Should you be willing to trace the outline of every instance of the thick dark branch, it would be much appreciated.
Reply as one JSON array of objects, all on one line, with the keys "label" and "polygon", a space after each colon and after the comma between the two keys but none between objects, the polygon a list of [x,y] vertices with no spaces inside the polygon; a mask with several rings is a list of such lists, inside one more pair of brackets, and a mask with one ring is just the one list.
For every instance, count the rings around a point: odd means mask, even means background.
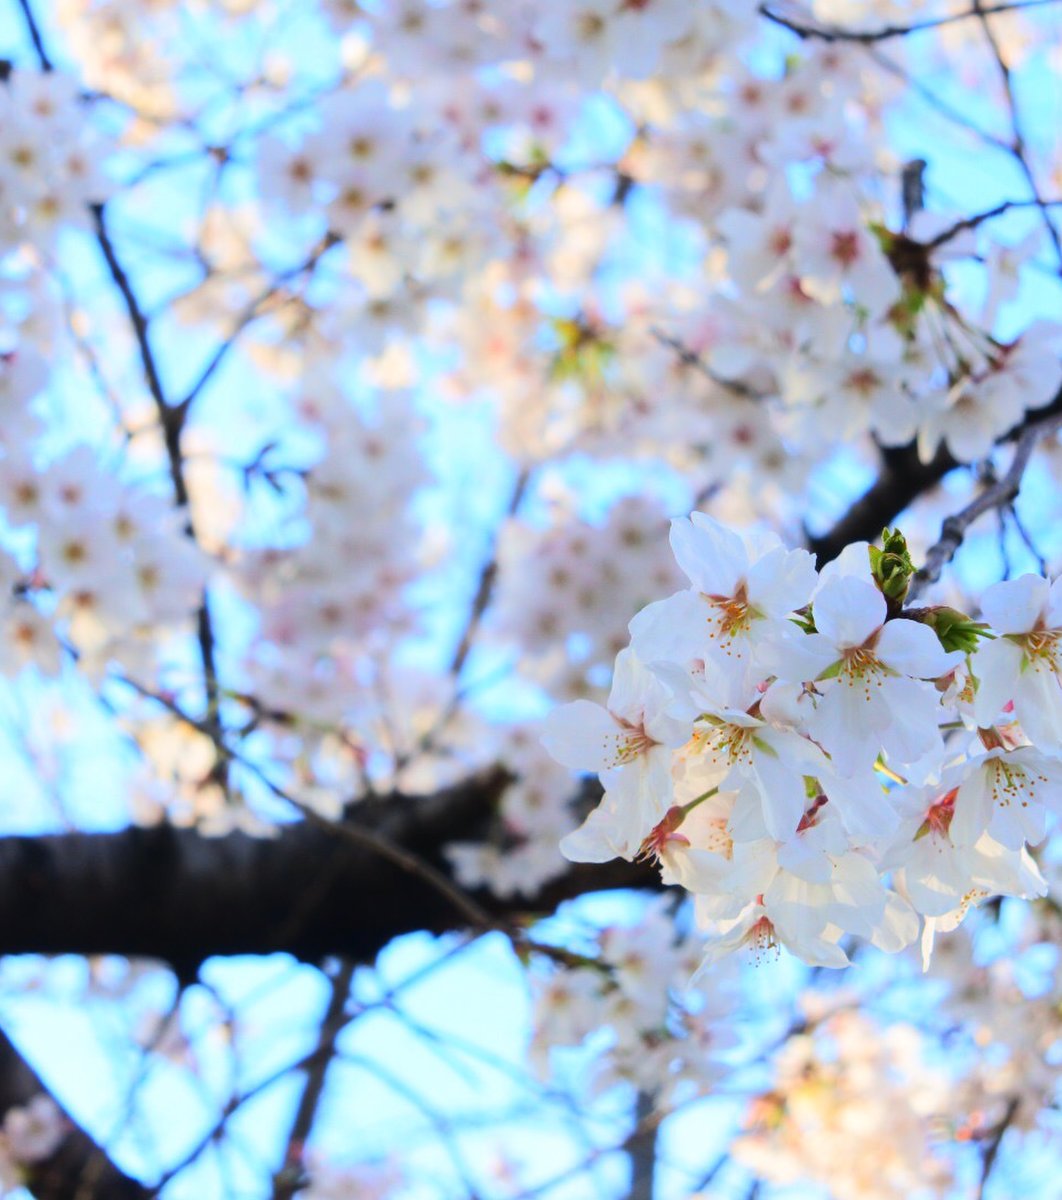
[{"label": "thick dark branch", "polygon": [[921,463],[914,444],[897,450],[884,450],[881,473],[870,489],[852,506],[841,520],[825,534],[809,540],[809,548],[815,556],[820,567],[838,556],[847,545],[856,541],[873,541],[880,536],[882,529],[920,496],[930,490],[951,470],[960,464],[942,447],[929,463]]},{"label": "thick dark branch", "polygon": [[[0,953],[107,953],[160,959],[172,965],[182,979],[193,980],[199,966],[208,956],[286,952],[313,962],[331,954],[369,961],[393,938],[418,929],[439,934],[466,924],[432,883],[365,847],[308,822],[285,827],[276,838],[253,838],[238,832],[215,839],[166,826],[113,833],[0,838]],[[387,796],[362,802],[354,810],[359,825],[387,838],[452,877],[442,849],[447,842],[482,837],[507,777],[499,770],[426,797]],[[492,919],[503,924],[531,913],[551,911],[563,900],[597,889],[659,886],[654,870],[620,861],[602,865],[573,866],[531,899],[501,900],[483,892],[475,898]]]},{"label": "thick dark branch", "polygon": [[[905,447],[882,450],[882,470],[876,482],[826,534],[810,539],[808,544],[820,567],[834,558],[851,542],[876,540],[884,527],[891,524],[900,513],[922,495],[927,493],[951,470],[960,465],[942,445],[930,463],[921,463],[915,445]],[[1048,430],[1054,418],[1062,414],[1062,389],[1047,406],[1028,412],[1023,420],[999,439],[997,445],[1020,439],[1033,429],[1039,430],[1034,442]]]}]

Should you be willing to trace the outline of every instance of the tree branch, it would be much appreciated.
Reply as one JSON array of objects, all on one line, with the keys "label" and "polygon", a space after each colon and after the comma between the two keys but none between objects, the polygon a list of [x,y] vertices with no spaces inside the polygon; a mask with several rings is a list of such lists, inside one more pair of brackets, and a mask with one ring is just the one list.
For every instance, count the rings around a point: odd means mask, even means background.
[{"label": "tree branch", "polygon": [[[890,525],[903,510],[938,483],[950,471],[960,466],[943,445],[929,463],[920,462],[914,443],[904,447],[882,450],[882,470],[876,482],[826,534],[808,539],[808,547],[815,555],[820,567],[834,558],[850,543],[856,541],[875,541],[885,526]],[[1037,439],[1044,434],[1055,418],[1062,416],[1062,389],[1047,406],[1027,413],[1023,420],[996,441],[997,446],[1020,438],[1037,428]]]},{"label": "tree branch", "polygon": [[1002,509],[1013,501],[1019,492],[1021,483],[1036,446],[1042,437],[1057,429],[1062,418],[1058,415],[1053,415],[1028,427],[1018,440],[1009,469],[996,483],[986,489],[969,504],[957,513],[945,519],[939,540],[927,551],[925,563],[915,574],[908,593],[908,599],[913,600],[929,585],[938,580],[944,567],[950,562],[962,544],[969,527],[981,516],[989,511]]},{"label": "tree branch", "polygon": [[[467,925],[429,880],[411,873],[392,860],[307,822],[284,826],[275,838],[255,838],[238,832],[214,839],[166,825],[112,833],[0,838],[0,953],[115,954],[164,960],[186,981],[194,981],[199,965],[209,956],[287,952],[312,963],[332,954],[369,962],[395,936],[422,930],[438,934]],[[355,807],[359,824],[421,858],[452,880],[454,876],[442,848],[452,840],[474,840],[487,834],[491,813],[509,777],[498,769],[427,796],[389,795],[364,801]],[[659,888],[658,874],[649,867],[619,860],[607,864],[573,865],[531,898],[500,899],[486,892],[473,894],[477,904],[499,925],[514,924],[586,892],[627,887]],[[588,803],[601,795],[597,782],[587,781],[584,790]]]},{"label": "tree branch", "polygon": [[882,453],[882,469],[875,483],[826,534],[809,539],[808,546],[821,566],[837,557],[848,544],[857,541],[874,541],[894,518],[960,464],[942,447],[928,464],[920,461],[915,445],[910,445],[897,450],[887,450]]},{"label": "tree branch", "polygon": [[970,9],[902,24],[893,24],[863,31],[788,16],[767,3],[760,5],[759,12],[767,20],[789,30],[803,40],[817,40],[829,43],[840,42],[868,45],[909,36],[910,34],[938,28],[983,15],[992,15],[1031,9],[1058,2],[1058,0],[1013,0],[992,5],[976,5]]},{"label": "tree branch", "polygon": [[[471,649],[480,623],[492,599],[498,569],[497,556],[497,545],[501,532],[500,521],[478,579],[476,590],[468,617],[450,665],[450,673],[455,676],[460,676]],[[525,468],[518,473],[503,520],[514,516],[522,502],[530,477],[530,471]]]},{"label": "tree branch", "polygon": [[627,1153],[631,1168],[631,1178],[627,1193],[627,1200],[653,1200],[659,1124],[660,1115],[656,1113],[652,1097],[639,1091],[635,1113],[635,1125],[623,1145],[623,1150]]},{"label": "tree branch", "polygon": [[18,0],[19,6],[22,12],[26,27],[41,67],[44,72],[50,72],[55,68],[44,45],[39,25],[28,0]]},{"label": "tree branch", "polygon": [[977,1194],[977,1200],[984,1200],[991,1175],[997,1160],[1003,1138],[1017,1115],[1020,1105],[1020,1096],[1011,1096],[1001,1119],[991,1131],[988,1140],[983,1149],[982,1167]]},{"label": "tree branch", "polygon": [[337,965],[334,975],[329,1002],[322,1020],[317,1050],[305,1069],[305,1082],[289,1135],[283,1165],[274,1180],[273,1200],[290,1200],[306,1181],[303,1163],[305,1145],[311,1132],[324,1090],[328,1068],[335,1054],[337,1038],[348,1021],[345,1010],[355,969],[354,962],[347,961]]}]

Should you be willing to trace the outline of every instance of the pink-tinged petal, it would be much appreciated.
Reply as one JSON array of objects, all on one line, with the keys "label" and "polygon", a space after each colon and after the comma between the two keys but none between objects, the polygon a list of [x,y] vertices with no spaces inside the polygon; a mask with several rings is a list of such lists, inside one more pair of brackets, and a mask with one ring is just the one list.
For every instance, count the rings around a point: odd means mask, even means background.
[{"label": "pink-tinged petal", "polygon": [[792,837],[805,812],[806,796],[803,778],[792,762],[762,752],[755,755],[753,773],[762,805],[765,825],[772,838],[783,843]]},{"label": "pink-tinged petal", "polygon": [[993,802],[989,785],[990,777],[986,770],[987,762],[981,759],[959,787],[955,800],[954,810],[948,831],[952,843],[959,847],[972,847],[987,830],[992,818]]},{"label": "pink-tinged petal", "polygon": [[662,600],[651,603],[634,616],[629,625],[632,647],[644,664],[668,661],[679,663],[684,669],[695,657],[703,660],[706,647],[710,641],[708,620],[712,611],[708,603],[698,591],[687,589]]},{"label": "pink-tinged petal", "polygon": [[872,944],[887,953],[897,953],[913,943],[918,937],[920,923],[917,915],[908,903],[894,892],[889,891],[883,915],[871,938]]},{"label": "pink-tinged petal", "polygon": [[753,895],[765,892],[778,872],[776,849],[772,841],[764,840],[757,842],[735,844],[732,853],[733,883],[740,881],[741,889]]},{"label": "pink-tinged petal", "polygon": [[671,690],[663,684],[635,653],[633,649],[628,647],[620,651],[615,662],[613,680],[607,708],[614,716],[639,724],[662,711],[671,697]]},{"label": "pink-tinged petal", "polygon": [[556,709],[545,719],[542,743],[548,752],[560,763],[576,770],[597,772],[616,766],[616,758],[625,735],[622,728],[605,708],[588,700],[580,699]]},{"label": "pink-tinged petal", "polygon": [[1051,629],[1062,628],[1062,576],[1051,583],[1046,613],[1046,626]]},{"label": "pink-tinged petal", "polygon": [[763,807],[759,794],[751,780],[746,780],[741,782],[738,794],[740,799],[730,814],[727,827],[734,842],[754,842],[768,837],[768,831],[765,824]]},{"label": "pink-tinged petal", "polygon": [[782,546],[770,551],[751,566],[748,573],[748,595],[750,603],[767,616],[783,617],[807,604],[816,582],[814,557],[807,550],[786,551]]},{"label": "pink-tinged petal", "polygon": [[677,563],[696,588],[708,595],[733,596],[748,567],[748,556],[743,542],[740,536],[702,513],[694,513],[691,519],[681,518],[672,520],[670,542]]},{"label": "pink-tinged petal", "polygon": [[879,752],[883,735],[893,718],[889,705],[881,696],[879,689],[868,691],[848,686],[843,680],[824,685],[827,689],[809,720],[809,727],[813,736],[829,753],[835,769],[846,776],[871,765]]},{"label": "pink-tinged petal", "polygon": [[879,590],[861,580],[847,575],[832,580],[822,588],[815,600],[813,608],[816,629],[838,647],[847,648],[862,646],[884,623],[886,616],[886,603]]},{"label": "pink-tinged petal", "polygon": [[855,845],[871,845],[882,842],[894,835],[899,825],[899,818],[891,798],[883,786],[881,777],[869,766],[849,777],[831,773],[822,781],[831,806],[835,808],[845,829]]},{"label": "pink-tinged petal", "polygon": [[925,679],[934,679],[946,673],[965,660],[963,651],[946,652],[936,635],[928,626],[907,619],[896,619],[885,624],[875,646],[876,657],[888,667],[905,675]]},{"label": "pink-tinged petal", "polygon": [[856,852],[837,858],[832,883],[836,902],[851,909],[861,909],[876,918],[885,902],[885,890],[879,871],[869,859]]},{"label": "pink-tinged petal", "polygon": [[977,681],[977,686],[974,703],[974,717],[980,727],[987,727],[995,723],[1003,706],[1013,698],[1021,667],[1023,656],[1022,649],[1004,637],[981,643],[971,659],[971,669]]},{"label": "pink-tinged petal", "polygon": [[930,684],[903,678],[892,678],[885,683],[881,690],[892,717],[882,732],[882,746],[892,764],[904,766],[917,762],[938,747],[941,737],[939,730],[940,696]]},{"label": "pink-tinged petal", "polygon": [[620,806],[607,798],[591,812],[581,826],[561,839],[559,848],[564,856],[571,862],[602,863],[619,857],[633,859],[647,835],[642,833],[630,819],[630,814],[623,813]]},{"label": "pink-tinged petal", "polygon": [[647,670],[630,648],[625,648],[617,655],[614,666],[612,683],[608,703],[608,710],[615,715],[627,718],[640,718],[644,704]]},{"label": "pink-tinged petal", "polygon": [[828,968],[841,969],[850,965],[850,961],[841,947],[826,937],[830,929],[824,928],[815,905],[778,904],[776,912],[770,896],[764,897],[779,940],[785,948],[809,965]]},{"label": "pink-tinged petal", "polygon": [[646,732],[653,741],[667,748],[676,749],[685,744],[689,739],[693,730],[692,720],[678,719],[662,713],[647,717],[644,726]]},{"label": "pink-tinged petal", "polygon": [[829,883],[833,867],[830,858],[818,847],[802,836],[792,838],[778,849],[777,855],[779,866],[784,870],[808,882],[824,884]]},{"label": "pink-tinged petal", "polygon": [[780,680],[793,684],[798,684],[816,679],[840,658],[840,652],[833,642],[820,634],[808,634],[791,622],[785,622],[770,631],[770,641],[756,648],[755,663],[765,677],[774,675]]},{"label": "pink-tinged petal", "polygon": [[723,891],[727,885],[730,873],[730,865],[725,856],[708,851],[677,844],[666,849],[661,859],[661,881],[667,885],[679,884],[692,893],[704,893],[713,894]]},{"label": "pink-tinged petal", "polygon": [[1025,574],[1017,579],[1004,581],[992,585],[984,592],[981,604],[983,615],[994,631],[1002,634],[1023,633],[1032,630],[1048,608],[1050,597],[1050,587],[1046,580],[1037,575]]},{"label": "pink-tinged petal", "polygon": [[1024,848],[1017,852],[1005,848],[989,835],[985,835],[972,850],[965,852],[966,876],[990,893],[1019,896],[1042,895],[1047,891],[1047,885],[1037,865]]},{"label": "pink-tinged petal", "polygon": [[1025,803],[996,804],[993,808],[989,832],[994,839],[1010,850],[1019,851],[1024,844],[1037,845],[1042,841],[1046,832],[1046,810],[1037,802],[1030,800]]},{"label": "pink-tinged petal", "polygon": [[873,578],[869,557],[869,543],[862,541],[847,545],[839,555],[824,566],[819,574],[819,582],[816,594],[831,581],[840,577],[855,577],[873,587]]},{"label": "pink-tinged petal", "polygon": [[950,882],[930,873],[920,876],[913,874],[911,869],[906,868],[898,873],[897,882],[906,892],[910,902],[918,912],[930,917],[944,915],[952,911],[959,903],[964,892],[966,885],[964,881]]},{"label": "pink-tinged petal", "polygon": [[1040,749],[1055,752],[1062,751],[1062,686],[1057,676],[1047,662],[1033,658],[1019,676],[1014,689],[1015,714],[1030,740]]}]

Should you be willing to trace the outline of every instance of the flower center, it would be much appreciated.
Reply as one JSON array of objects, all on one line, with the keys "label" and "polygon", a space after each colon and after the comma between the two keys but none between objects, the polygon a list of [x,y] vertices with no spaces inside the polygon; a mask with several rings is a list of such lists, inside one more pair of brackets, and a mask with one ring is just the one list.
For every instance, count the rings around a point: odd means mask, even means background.
[{"label": "flower center", "polygon": [[843,267],[847,268],[853,265],[860,257],[859,241],[857,233],[852,231],[834,232],[832,236],[830,251],[831,257]]},{"label": "flower center", "polygon": [[758,964],[770,957],[777,957],[780,953],[774,925],[765,914],[751,926],[743,941],[751,950],[753,961]]},{"label": "flower center", "polygon": [[732,596],[702,593],[714,611],[708,621],[712,627],[709,637],[714,638],[719,637],[729,640],[741,633],[748,631],[753,616],[757,615],[753,606],[749,603],[746,584],[742,580]]},{"label": "flower center", "polygon": [[928,810],[922,825],[916,834],[916,840],[930,833],[939,838],[948,838],[950,827],[954,814],[954,809],[958,788],[952,789],[939,798]]},{"label": "flower center", "polygon": [[658,862],[669,845],[690,846],[689,838],[677,832],[687,813],[680,805],[670,808],[658,825],[653,829],[643,842],[636,857],[636,861],[645,861]]},{"label": "flower center", "polygon": [[626,735],[619,738],[616,749],[616,765],[621,765],[629,763],[641,755],[648,753],[653,747],[659,744],[646,732],[643,721],[636,724],[624,718],[618,717],[613,713],[613,717]]},{"label": "flower center", "polygon": [[1044,630],[1031,631],[1014,639],[1021,646],[1030,662],[1037,669],[1047,669],[1056,674],[1062,673],[1062,664],[1059,660],[1061,630]]}]

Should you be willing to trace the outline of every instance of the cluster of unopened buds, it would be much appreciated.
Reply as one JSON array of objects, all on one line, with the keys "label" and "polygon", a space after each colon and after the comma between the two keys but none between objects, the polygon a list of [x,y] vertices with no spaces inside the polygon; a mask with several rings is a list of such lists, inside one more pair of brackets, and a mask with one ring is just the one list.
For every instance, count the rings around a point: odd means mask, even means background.
[{"label": "cluster of unopened buds", "polygon": [[607,707],[582,699],[558,709],[547,722],[545,745],[561,763],[600,774],[604,799],[560,848],[574,861],[650,858],[660,864],[663,880],[692,892],[709,962],[745,943],[762,950],[782,945],[811,965],[844,967],[854,937],[893,953],[921,939],[927,957],[936,931],[955,928],[971,905],[994,895],[1042,896],[1045,883],[1028,848],[1045,838],[1049,813],[1062,812],[1062,585],[1031,575],[994,584],[982,595],[982,621],[945,607],[903,608],[914,569],[901,535],[886,530],[883,549],[855,543],[819,573],[807,550],[787,550],[774,536],[740,535],[701,513],[673,522],[670,545],[691,586],[642,610],[630,623],[631,645],[619,654]]}]

